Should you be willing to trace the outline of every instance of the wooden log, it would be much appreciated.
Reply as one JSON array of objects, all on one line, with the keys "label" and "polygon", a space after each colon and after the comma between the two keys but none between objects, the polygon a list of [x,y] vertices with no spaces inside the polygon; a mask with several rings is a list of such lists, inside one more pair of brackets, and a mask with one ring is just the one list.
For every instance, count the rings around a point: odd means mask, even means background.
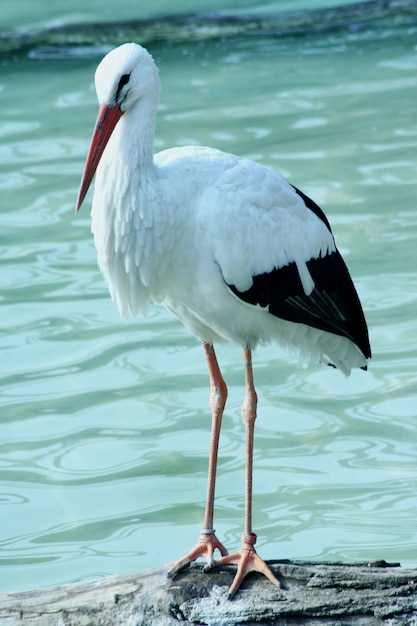
[{"label": "wooden log", "polygon": [[417,626],[417,569],[403,569],[384,561],[368,563],[305,563],[285,561],[268,561],[281,584],[281,589],[276,588],[262,576],[254,574],[248,576],[233,600],[227,600],[227,593],[234,574],[234,568],[230,566],[203,572],[200,564],[194,564],[172,580],[167,579],[164,570],[149,570],[58,586],[18,592],[0,594],[0,626],[170,626],[195,624],[213,626],[263,625],[278,626]]}]

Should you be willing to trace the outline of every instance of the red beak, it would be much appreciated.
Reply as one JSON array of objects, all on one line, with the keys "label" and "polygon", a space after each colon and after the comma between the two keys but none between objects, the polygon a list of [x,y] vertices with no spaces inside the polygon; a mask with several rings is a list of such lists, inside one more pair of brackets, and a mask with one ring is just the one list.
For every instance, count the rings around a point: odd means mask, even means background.
[{"label": "red beak", "polygon": [[79,210],[91,183],[100,160],[109,139],[118,121],[123,114],[118,105],[109,106],[106,104],[100,104],[99,110],[92,137],[85,165],[79,190],[76,206],[76,212]]}]

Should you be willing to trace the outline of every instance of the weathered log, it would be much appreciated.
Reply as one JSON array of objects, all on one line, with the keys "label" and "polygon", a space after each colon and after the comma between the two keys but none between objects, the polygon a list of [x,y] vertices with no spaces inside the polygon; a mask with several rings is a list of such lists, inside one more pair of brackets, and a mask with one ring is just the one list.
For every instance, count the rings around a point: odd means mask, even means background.
[{"label": "weathered log", "polygon": [[276,588],[262,576],[254,574],[248,576],[233,600],[227,600],[228,588],[233,578],[234,568],[230,566],[204,573],[200,564],[194,564],[172,580],[167,579],[164,570],[149,570],[59,586],[19,592],[0,594],[0,626],[151,626],[200,625],[221,626],[253,625],[258,624],[279,626],[335,626],[339,625],[372,626],[417,626],[417,569],[403,569],[384,561],[358,564],[328,563],[305,563],[285,561],[268,561],[281,584],[281,589]]}]

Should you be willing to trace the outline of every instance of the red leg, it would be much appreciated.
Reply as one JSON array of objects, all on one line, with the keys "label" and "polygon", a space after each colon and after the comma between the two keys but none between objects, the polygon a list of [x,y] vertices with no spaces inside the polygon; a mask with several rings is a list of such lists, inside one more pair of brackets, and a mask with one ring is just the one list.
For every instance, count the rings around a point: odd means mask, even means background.
[{"label": "red leg", "polygon": [[253,571],[262,573],[276,586],[280,586],[278,581],[268,566],[258,555],[254,547],[256,540],[256,536],[252,531],[252,486],[253,452],[254,429],[257,405],[257,397],[253,381],[251,351],[247,348],[244,352],[246,387],[245,399],[242,408],[242,413],[245,424],[246,436],[246,470],[245,493],[245,530],[242,536],[242,544],[239,552],[225,556],[216,561],[215,566],[227,564],[237,564],[237,571],[229,592],[229,598],[233,597],[246,575]]},{"label": "red leg", "polygon": [[213,553],[217,548],[224,557],[228,552],[217,538],[213,526],[216,471],[221,423],[227,396],[227,388],[220,371],[216,357],[213,345],[203,342],[203,346],[205,350],[210,380],[210,403],[212,414],[212,425],[209,458],[207,493],[205,515],[202,529],[198,543],[183,557],[172,563],[168,564],[169,569],[168,576],[172,577],[181,569],[200,556],[205,556],[209,568],[214,565]]}]

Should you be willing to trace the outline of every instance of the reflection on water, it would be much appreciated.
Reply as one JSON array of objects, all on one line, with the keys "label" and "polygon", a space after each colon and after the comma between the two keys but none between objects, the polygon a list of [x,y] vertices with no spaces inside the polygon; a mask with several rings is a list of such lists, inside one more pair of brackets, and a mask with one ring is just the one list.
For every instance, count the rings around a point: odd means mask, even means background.
[{"label": "reflection on water", "polygon": [[[248,156],[277,168],[325,207],[368,314],[374,357],[368,373],[354,372],[348,380],[324,368],[297,369],[291,357],[276,347],[259,348],[254,357],[256,383],[260,401],[255,453],[254,522],[264,558],[347,559],[383,559],[416,565],[416,447],[415,438],[417,359],[415,313],[417,297],[415,232],[417,217],[415,202],[417,128],[415,114],[417,52],[406,32],[383,42],[351,35],[304,40],[238,40],[198,46],[161,47],[152,51],[160,66],[163,90],[156,140],[157,148],[198,142]],[[97,268],[86,203],[80,215],[73,215],[76,191],[97,107],[91,81],[98,58],[5,61],[2,74],[0,262],[1,266],[0,457],[2,482],[0,528],[0,585],[3,590],[63,582],[146,567],[157,567],[179,555],[197,535],[203,518],[209,433],[207,372],[201,347],[167,312],[157,307],[136,324],[121,324]],[[231,390],[221,438],[215,524],[219,535],[231,549],[239,544],[243,514],[243,429],[240,416],[243,376],[240,350],[223,345],[218,356]],[[176,529],[175,547],[171,542],[173,525]]]}]

